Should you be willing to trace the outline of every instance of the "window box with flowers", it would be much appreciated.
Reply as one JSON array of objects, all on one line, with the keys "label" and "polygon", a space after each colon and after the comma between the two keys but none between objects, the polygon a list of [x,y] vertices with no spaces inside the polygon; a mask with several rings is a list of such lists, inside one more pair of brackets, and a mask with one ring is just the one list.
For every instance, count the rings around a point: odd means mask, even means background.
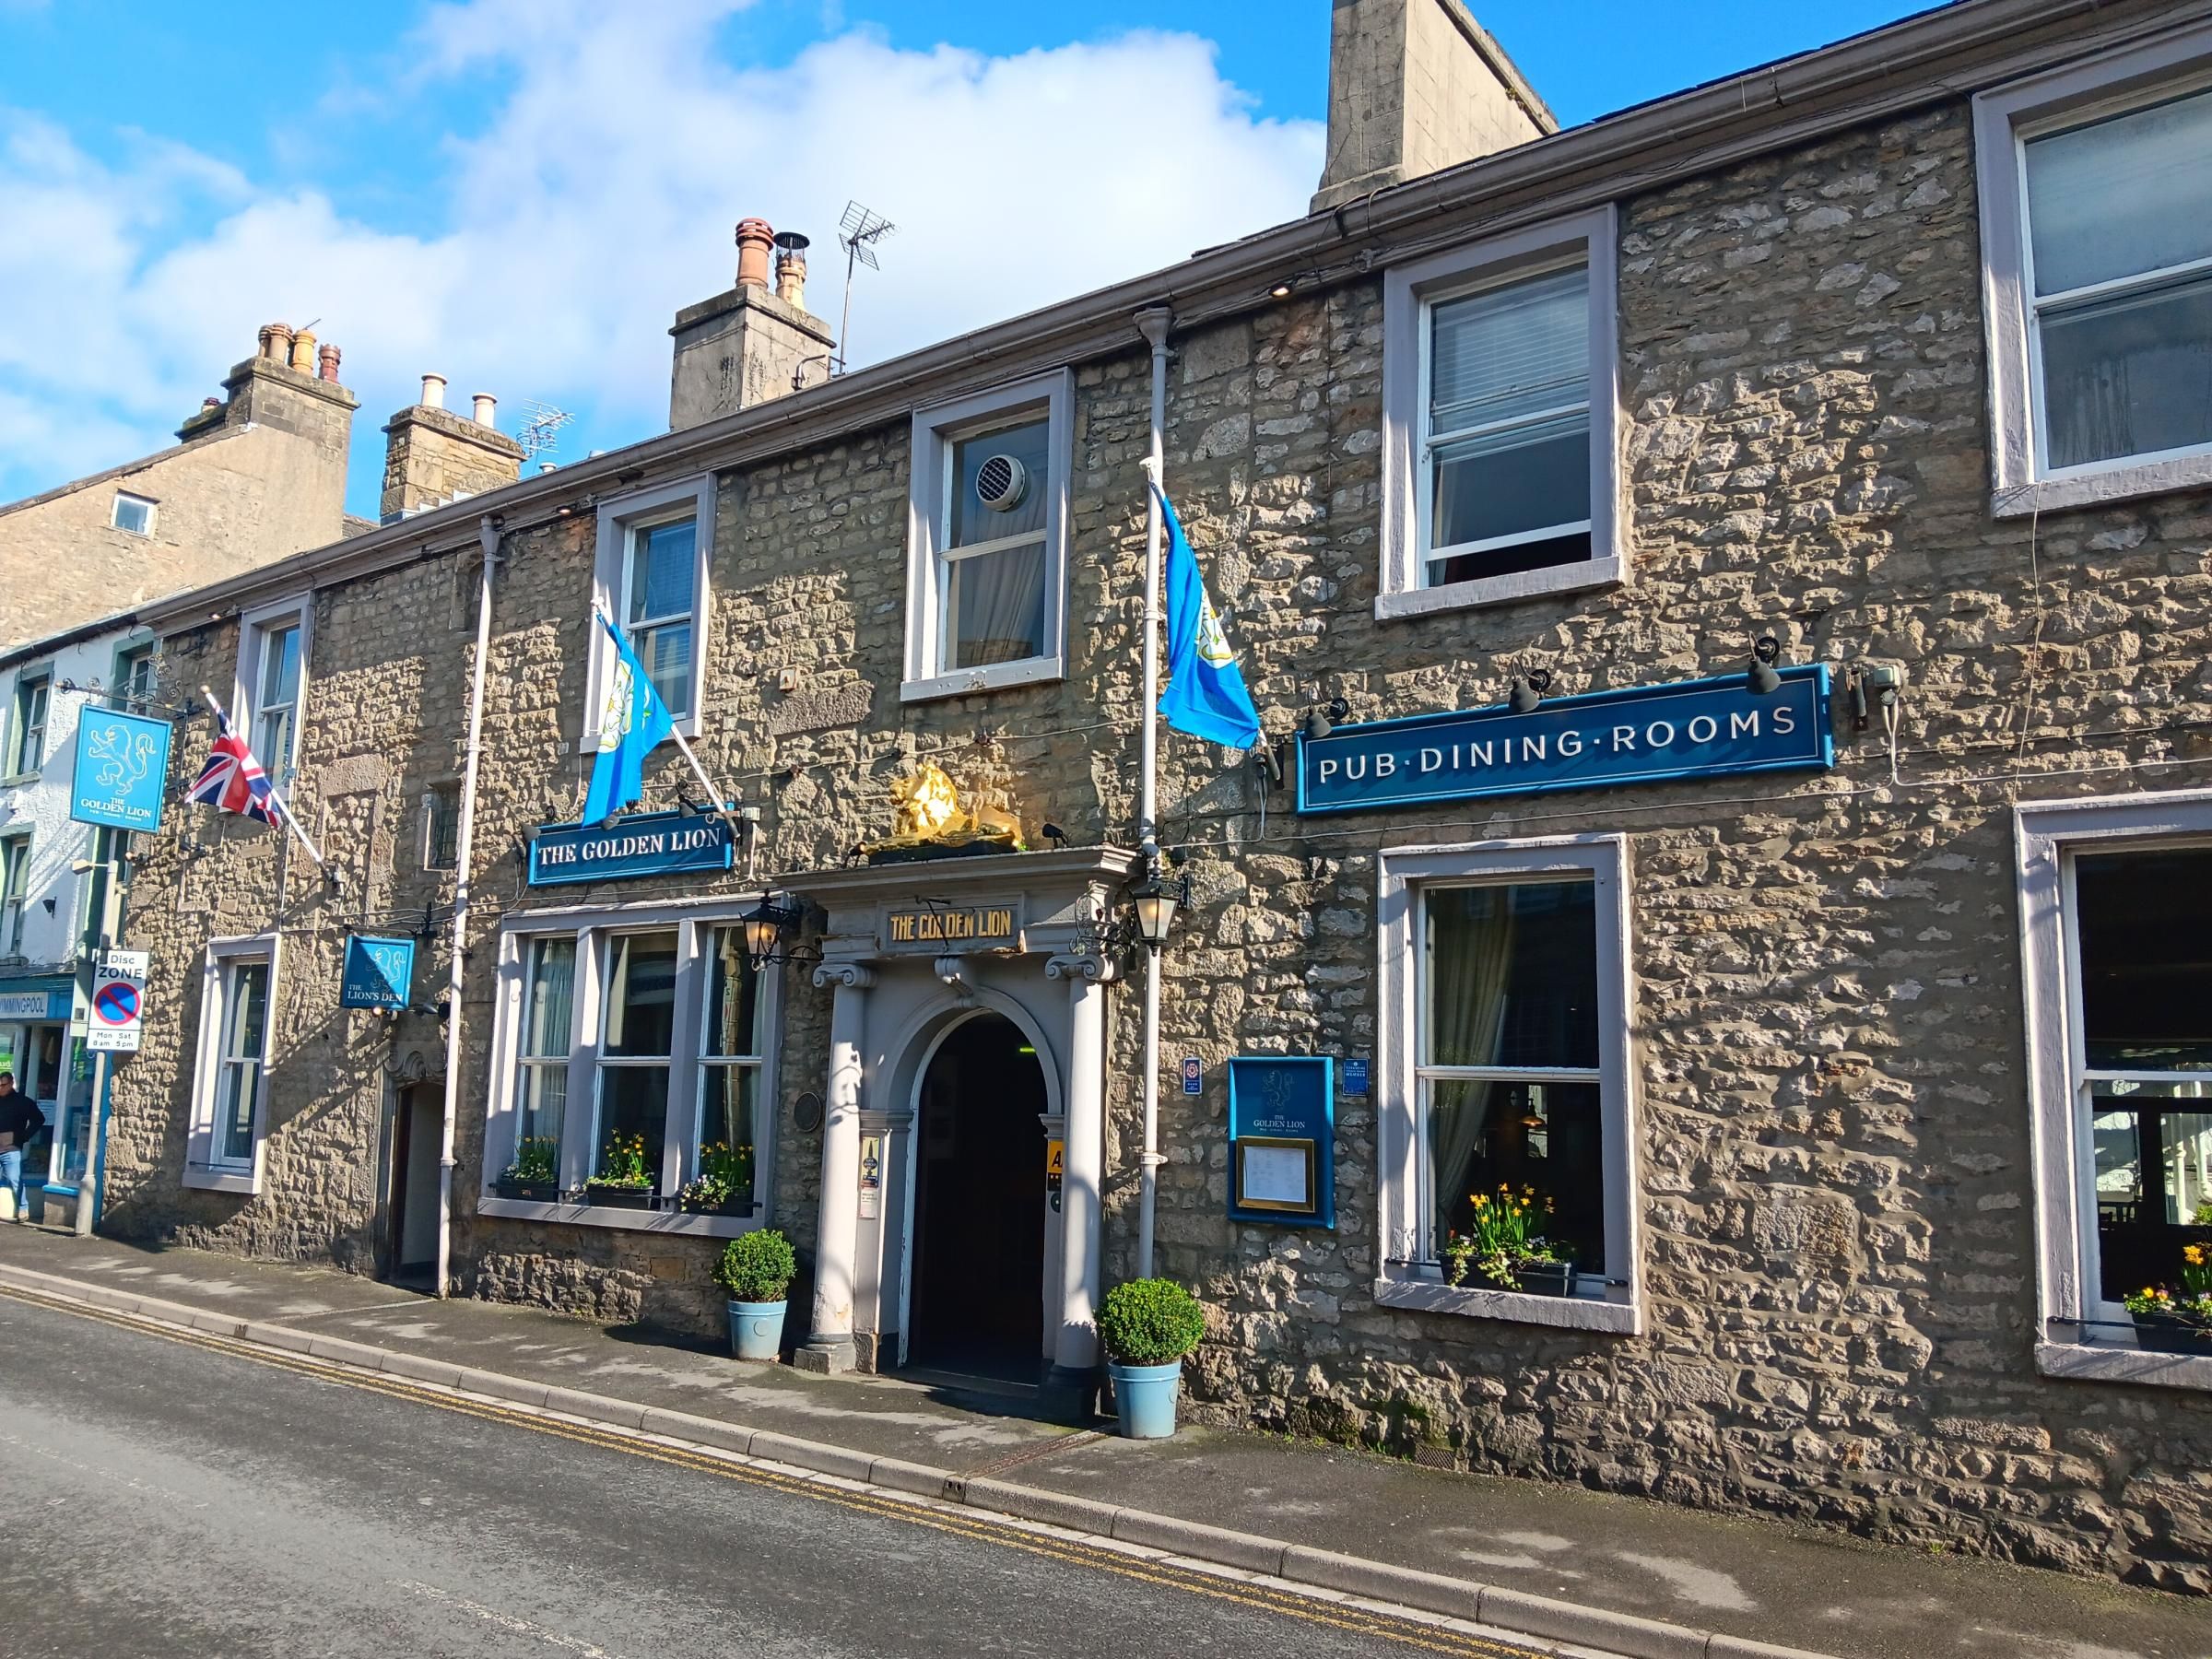
[{"label": "window box with flowers", "polygon": [[[2180,1253],[2180,1287],[2150,1286],[2124,1297],[2123,1303],[2133,1319],[2137,1347],[2153,1352],[2212,1355],[2212,1244],[2195,1242],[2183,1245]],[[2198,1206],[2192,1221],[2196,1228],[2212,1228],[2212,1199]]]},{"label": "window box with flowers", "polygon": [[1536,1229],[1547,1225],[1556,1207],[1552,1200],[1526,1184],[1516,1194],[1509,1183],[1500,1183],[1496,1194],[1476,1194],[1468,1195],[1469,1222],[1466,1230],[1450,1230],[1440,1252],[1446,1283],[1456,1288],[1466,1283],[1471,1273],[1479,1283],[1497,1289],[1562,1297],[1571,1293],[1574,1266]]},{"label": "window box with flowers", "polygon": [[514,1159],[499,1176],[495,1188],[500,1197],[544,1202],[555,1202],[559,1197],[558,1141],[550,1137],[524,1137],[518,1143]]},{"label": "window box with flowers", "polygon": [[700,1148],[699,1175],[679,1189],[678,1208],[686,1213],[744,1217],[753,1212],[755,1148],[747,1143],[735,1147],[716,1141]]},{"label": "window box with flowers", "polygon": [[648,1167],[645,1140],[642,1135],[617,1133],[610,1136],[600,1157],[598,1171],[585,1182],[588,1204],[616,1208],[650,1209],[657,1206],[657,1187]]}]

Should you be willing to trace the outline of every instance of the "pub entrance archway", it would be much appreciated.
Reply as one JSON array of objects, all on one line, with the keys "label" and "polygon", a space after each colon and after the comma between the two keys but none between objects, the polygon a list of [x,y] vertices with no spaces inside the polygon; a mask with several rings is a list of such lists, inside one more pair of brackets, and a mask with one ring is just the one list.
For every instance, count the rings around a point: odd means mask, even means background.
[{"label": "pub entrance archway", "polygon": [[1002,1015],[986,1011],[967,1017],[944,1034],[931,1055],[917,1089],[914,1137],[914,1214],[907,1364],[1033,1383],[1038,1378],[1043,1335],[1046,1080],[1034,1047],[1019,1027]]}]

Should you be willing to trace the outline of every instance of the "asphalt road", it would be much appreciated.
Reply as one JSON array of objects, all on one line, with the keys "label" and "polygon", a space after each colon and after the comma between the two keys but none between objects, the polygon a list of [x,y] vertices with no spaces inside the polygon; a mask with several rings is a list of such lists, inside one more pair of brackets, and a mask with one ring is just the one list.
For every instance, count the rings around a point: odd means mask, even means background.
[{"label": "asphalt road", "polygon": [[1524,1650],[1140,1562],[961,1514],[917,1513],[876,1495],[828,1491],[771,1475],[639,1454],[608,1435],[441,1407],[401,1383],[367,1387],[0,1295],[0,1656],[28,1659],[469,1655],[471,1659],[678,1659],[705,1654],[821,1659],[866,1654],[1206,1655],[1213,1659],[1430,1653],[1512,1656]]}]

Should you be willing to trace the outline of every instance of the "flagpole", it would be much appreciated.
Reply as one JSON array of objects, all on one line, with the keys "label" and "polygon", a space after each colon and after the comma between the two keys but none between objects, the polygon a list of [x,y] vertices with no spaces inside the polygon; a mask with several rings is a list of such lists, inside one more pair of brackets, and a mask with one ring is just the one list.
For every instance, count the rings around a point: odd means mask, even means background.
[{"label": "flagpole", "polygon": [[[271,797],[286,825],[306,851],[319,871],[327,876],[332,875],[321,853],[299,823],[273,776],[269,778]],[[204,684],[198,688],[216,714],[220,724],[228,730],[229,724],[227,713],[210,688]]]},{"label": "flagpole", "polygon": [[[1157,305],[1138,312],[1135,322],[1151,347],[1149,445],[1145,465],[1148,479],[1142,673],[1142,721],[1139,838],[1146,878],[1157,878],[1159,860],[1157,806],[1159,644],[1163,618],[1161,598],[1163,455],[1170,308]],[[1149,1278],[1153,1272],[1158,1169],[1166,1159],[1158,1151],[1160,998],[1160,949],[1147,947],[1143,1023],[1142,1140],[1137,1249],[1137,1277]]]}]

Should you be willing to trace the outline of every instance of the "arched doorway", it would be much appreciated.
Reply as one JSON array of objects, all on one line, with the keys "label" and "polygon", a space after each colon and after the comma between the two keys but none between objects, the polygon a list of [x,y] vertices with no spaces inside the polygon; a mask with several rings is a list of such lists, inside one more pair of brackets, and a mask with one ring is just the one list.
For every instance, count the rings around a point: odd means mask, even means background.
[{"label": "arched doorway", "polygon": [[1047,1109],[1045,1078],[1033,1047],[1017,1025],[1000,1015],[986,1013],[969,1017],[945,1036],[931,1058],[918,1091],[914,1216],[907,1363],[1034,1382],[1042,1362],[1042,1275],[1046,1194],[1044,1131],[1039,1118]]}]

